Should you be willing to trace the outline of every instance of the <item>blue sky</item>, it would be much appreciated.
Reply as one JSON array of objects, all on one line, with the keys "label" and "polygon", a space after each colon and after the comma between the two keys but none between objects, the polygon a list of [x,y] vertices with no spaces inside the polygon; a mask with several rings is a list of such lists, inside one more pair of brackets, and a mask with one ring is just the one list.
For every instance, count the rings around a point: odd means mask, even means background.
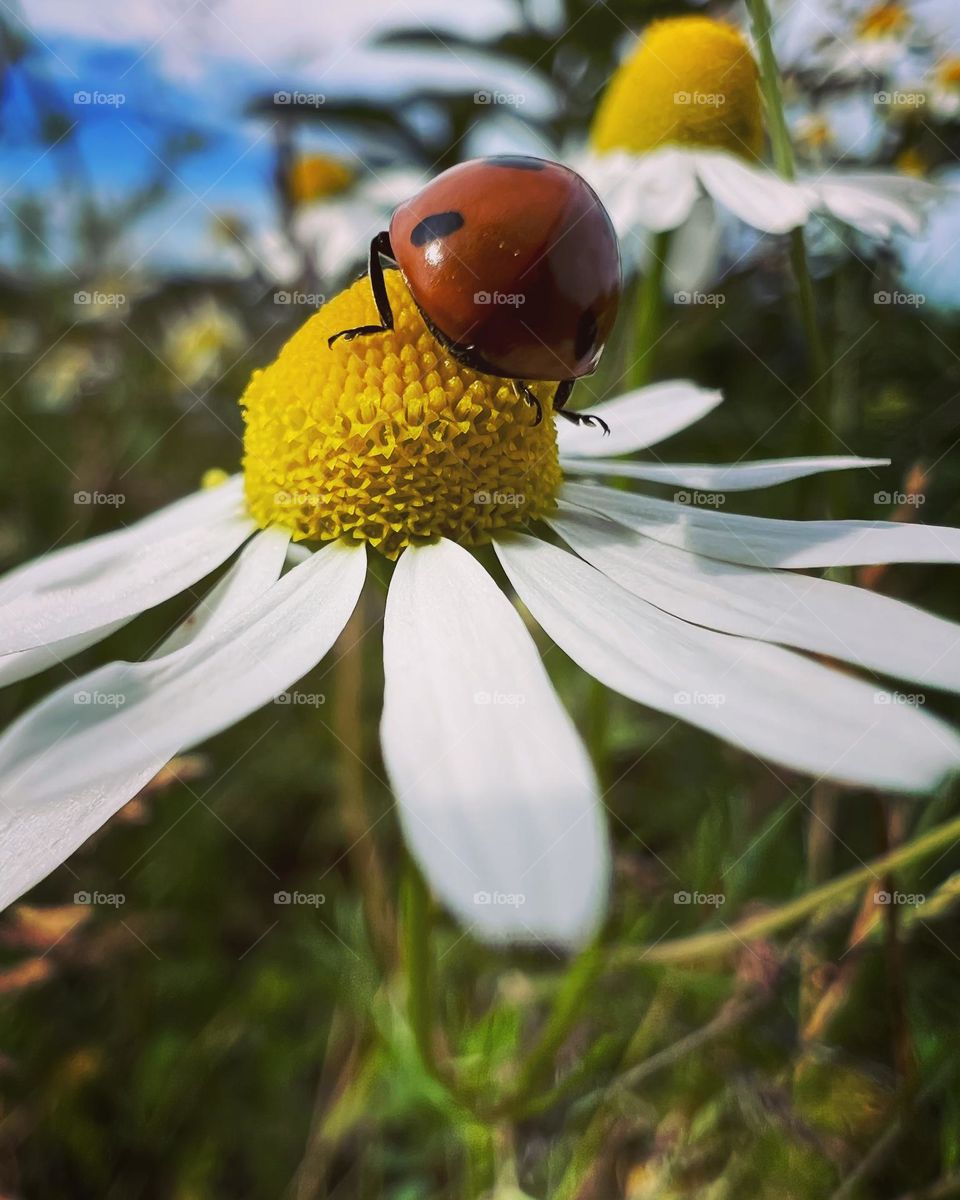
[{"label": "blue sky", "polygon": [[[447,0],[354,0],[348,5],[301,0],[97,0],[24,0],[9,24],[30,38],[31,52],[8,79],[2,103],[4,148],[0,179],[6,205],[26,195],[42,197],[47,205],[51,231],[46,240],[55,254],[68,257],[69,181],[80,169],[106,207],[156,173],[166,178],[172,191],[166,204],[138,225],[127,254],[159,267],[195,266],[209,254],[213,211],[237,213],[258,224],[275,220],[270,185],[273,157],[268,121],[243,116],[250,98],[292,89],[335,97],[374,95],[396,103],[428,77],[434,86],[470,91],[482,86],[524,87],[535,111],[549,107],[550,97],[529,78],[518,83],[515,74],[486,60],[452,51],[429,56],[372,46],[375,33],[418,24],[484,35],[501,30],[517,19],[511,0],[480,0],[454,8]],[[45,153],[39,138],[39,113],[53,106],[76,126],[69,139]],[[166,170],[164,146],[170,136],[193,131],[206,137],[206,149]],[[337,132],[313,125],[304,141],[348,153]],[[9,258],[14,217],[0,209],[0,257]],[[550,0],[541,0],[541,21],[556,19]]]}]

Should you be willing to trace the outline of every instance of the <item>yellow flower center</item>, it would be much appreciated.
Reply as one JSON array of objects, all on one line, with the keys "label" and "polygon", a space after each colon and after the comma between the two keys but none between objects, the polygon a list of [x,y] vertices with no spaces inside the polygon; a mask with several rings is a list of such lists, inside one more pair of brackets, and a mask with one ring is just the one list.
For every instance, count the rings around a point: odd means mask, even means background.
[{"label": "yellow flower center", "polygon": [[613,76],[598,106],[591,132],[591,143],[600,153],[620,149],[642,154],[668,144],[721,148],[748,159],[759,157],[763,144],[763,126],[757,67],[744,37],[731,26],[706,17],[690,16],[655,21],[648,27],[632,53]]},{"label": "yellow flower center", "polygon": [[831,148],[835,145],[835,138],[833,129],[828,120],[819,114],[814,114],[798,122],[796,133],[796,139],[800,146],[810,154],[819,155]]},{"label": "yellow flower center", "polygon": [[943,60],[936,69],[936,80],[939,85],[948,89],[960,88],[960,58],[952,57]]},{"label": "yellow flower center", "polygon": [[353,181],[354,176],[350,168],[338,160],[322,154],[303,155],[293,161],[288,173],[287,186],[289,198],[295,203],[307,203],[336,195],[346,190]]},{"label": "yellow flower center", "polygon": [[461,365],[430,333],[397,270],[385,274],[395,325],[394,330],[327,345],[328,336],[377,320],[368,278],[361,279],[325,305],[288,341],[273,364],[254,373],[241,400],[245,419],[244,468],[247,509],[262,528],[275,523],[291,530],[295,539],[329,540],[344,535],[369,542],[393,559],[404,546],[446,536],[467,545],[482,542],[497,531],[548,514],[561,480],[551,403],[555,384],[530,384],[543,406],[543,421],[508,381],[480,374]]},{"label": "yellow flower center", "polygon": [[894,165],[901,173],[919,178],[925,178],[929,165],[923,152],[917,147],[910,147],[901,152],[895,160]]},{"label": "yellow flower center", "polygon": [[859,19],[856,26],[857,36],[868,40],[888,38],[905,32],[911,24],[911,17],[903,5],[893,0],[887,0],[869,8]]}]

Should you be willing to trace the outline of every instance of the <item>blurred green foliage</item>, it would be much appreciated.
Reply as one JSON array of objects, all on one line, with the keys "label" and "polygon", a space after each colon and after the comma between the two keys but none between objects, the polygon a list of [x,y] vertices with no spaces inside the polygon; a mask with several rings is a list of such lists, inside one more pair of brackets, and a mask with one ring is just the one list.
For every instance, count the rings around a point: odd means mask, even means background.
[{"label": "blurred green foliage", "polygon": [[[960,1171],[958,918],[947,898],[932,919],[913,922],[897,946],[876,930],[850,948],[857,899],[775,942],[738,945],[726,958],[684,966],[603,969],[537,1088],[515,1112],[479,1111],[424,1067],[402,1007],[403,982],[365,928],[362,891],[337,795],[341,772],[331,704],[315,708],[269,706],[203,747],[201,758],[142,797],[32,893],[29,905],[65,911],[78,890],[124,894],[120,908],[99,907],[61,936],[25,937],[16,910],[0,920],[0,1189],[28,1200],[204,1200],[215,1197],[449,1198],[620,1197],[894,1198]],[[124,306],[91,315],[73,300],[82,288],[108,290],[113,239],[160,195],[156,179],[118,212],[76,207],[80,281],[66,281],[28,237],[22,273],[0,279],[0,566],[136,519],[194,488],[208,466],[236,467],[242,450],[238,397],[251,370],[270,361],[301,318],[255,279],[126,279]],[[616,858],[616,886],[604,947],[638,946],[724,924],[804,891],[811,782],[753,760],[691,728],[604,693],[555,650],[545,660],[575,718],[597,747]],[[960,361],[957,323],[871,303],[888,267],[852,258],[830,264],[816,285],[851,451],[893,458],[894,468],[840,480],[844,516],[886,516],[873,497],[923,473],[924,522],[960,525]],[[805,355],[793,309],[783,247],[772,241],[757,262],[726,279],[722,309],[671,308],[657,353],[656,377],[685,376],[726,391],[726,404],[668,446],[675,461],[724,461],[795,454],[804,424]],[[547,952],[490,952],[436,913],[437,1053],[465,1084],[508,1092],[566,981],[568,964]],[[492,47],[559,80],[577,62],[571,107],[551,132],[558,139],[582,127],[617,40],[655,10],[569,3],[565,37],[543,59],[543,37],[520,31]],[[404,856],[376,742],[382,679],[377,635],[364,640],[363,779],[386,896],[398,896]],[[72,674],[106,659],[144,656],[193,603],[190,595],[162,605],[66,666],[3,691],[4,722]],[[843,793],[829,870],[835,874],[876,857],[885,845],[878,797]],[[877,586],[944,615],[960,618],[955,576],[947,569],[897,566]],[[897,877],[898,888],[932,896],[960,865],[955,850]],[[630,298],[594,392],[617,391],[635,321]],[[742,497],[738,510],[791,517],[806,503],[798,485]],[[906,835],[956,814],[955,794],[898,807]],[[380,614],[389,567],[379,563],[367,588],[367,618]],[[676,905],[676,890],[725,893],[722,909]],[[665,1054],[635,1090],[615,1086],[622,1071]],[[298,686],[332,698],[332,659]],[[803,1036],[817,1005],[833,995],[836,1005],[816,1038]],[[325,895],[316,908],[277,905],[281,890]],[[122,508],[76,504],[78,492],[123,495]],[[468,113],[463,98],[448,103],[452,147]],[[936,709],[958,720],[958,704],[935,697]],[[24,217],[39,232],[43,207]],[[707,1031],[690,1052],[682,1040]]]}]

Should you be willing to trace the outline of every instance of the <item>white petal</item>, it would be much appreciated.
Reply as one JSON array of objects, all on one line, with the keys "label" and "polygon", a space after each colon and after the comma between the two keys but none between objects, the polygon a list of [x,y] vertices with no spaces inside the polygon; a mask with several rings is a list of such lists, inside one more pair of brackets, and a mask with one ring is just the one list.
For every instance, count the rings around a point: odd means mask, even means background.
[{"label": "white petal", "polygon": [[814,185],[821,203],[831,214],[870,236],[887,238],[898,229],[915,236],[922,231],[925,211],[940,193],[939,189],[924,181],[892,174],[874,173],[840,173],[832,172]]},{"label": "white petal", "polygon": [[[385,761],[400,807],[405,836],[432,887],[462,922],[486,939],[578,943],[590,935],[603,912],[608,884],[608,851],[593,772],[577,731],[555,694],[532,641],[512,605],[469,552],[446,540],[440,544],[404,551],[388,591],[384,629],[385,698],[381,734]],[[512,904],[504,897],[524,898]]]},{"label": "white petal", "polygon": [[236,475],[219,487],[195,492],[130,525],[109,533],[99,535],[72,546],[54,550],[0,577],[0,600],[4,601],[22,593],[65,582],[114,556],[119,549],[134,545],[146,538],[152,541],[163,540],[171,534],[235,511],[242,500],[242,477]]},{"label": "white petal", "polygon": [[278,528],[269,528],[254,536],[241,553],[236,563],[199,603],[192,613],[163,641],[151,657],[155,659],[171,653],[191,643],[196,644],[216,633],[242,614],[277,581],[284,567],[290,543],[290,531]]},{"label": "white petal", "polygon": [[821,473],[851,469],[889,466],[890,459],[863,458],[852,456],[828,456],[767,460],[728,464],[662,464],[585,460],[563,455],[560,463],[568,472],[598,476],[617,476],[673,485],[702,491],[721,492],[760,489]]},{"label": "white petal", "polygon": [[688,217],[670,239],[666,256],[665,289],[677,301],[678,293],[702,292],[718,279],[723,246],[723,231],[719,211],[713,200],[704,194],[700,194]]},{"label": "white petal", "polygon": [[22,802],[15,796],[4,798],[0,806],[0,909],[4,908],[37,884],[64,862],[111,817],[143,789],[165,764],[165,760],[152,762],[136,771],[121,772],[112,777],[105,775],[98,783],[75,791],[54,803],[38,804]]},{"label": "white petal", "polygon": [[767,168],[752,166],[727,153],[701,150],[697,155],[697,170],[703,186],[720,203],[753,228],[772,233],[783,233],[804,224],[816,200],[816,195],[810,187],[783,179]]},{"label": "white petal", "polygon": [[174,595],[198,581],[229,557],[253,531],[254,523],[243,513],[239,481],[195,494],[130,527],[48,555],[7,575],[0,583],[0,655],[46,645],[124,621]]},{"label": "white petal", "polygon": [[550,523],[581,556],[633,594],[685,620],[724,632],[792,646],[927,686],[960,690],[960,626],[898,601],[867,590],[814,577],[742,566],[688,553],[639,535],[603,518],[565,507]]},{"label": "white petal", "polygon": [[619,234],[624,237],[640,229],[657,232],[675,229],[687,220],[699,193],[694,156],[678,148],[668,147],[652,153],[636,155],[621,151],[599,154],[591,153],[576,163],[577,168],[598,192]]},{"label": "white petal", "polygon": [[575,426],[560,417],[557,421],[560,454],[577,457],[606,457],[630,453],[656,444],[698,421],[720,404],[723,398],[721,391],[704,388],[685,380],[658,383],[630,391],[583,412],[604,418],[610,428],[610,436],[605,436],[599,428],[583,425]]},{"label": "white petal", "polygon": [[949,727],[915,707],[891,703],[889,693],[777,646],[719,633],[676,619],[634,596],[579,559],[538,539],[521,536],[496,542],[498,554],[521,599],[554,641],[581,667],[616,691],[709,731],[757,755],[814,775],[850,783],[910,792],[928,790],[960,764],[960,740]]},{"label": "white petal", "polygon": [[[0,908],[5,907],[57,867],[146,785],[168,761],[165,755],[145,756],[136,767],[106,775],[87,786],[73,790],[54,801],[35,803],[15,788],[4,789],[0,812]],[[255,536],[222,581],[199,606],[200,619],[189,618],[182,626],[184,642],[210,633],[237,611],[237,606],[251,600],[275,581],[282,567],[286,536],[271,531]]]},{"label": "white petal", "polygon": [[[123,620],[46,645],[0,657],[0,686],[7,685],[40,672],[105,639],[128,622]],[[244,602],[244,596],[251,598],[262,588],[257,577],[251,573],[249,587],[244,592],[231,575],[226,576],[183,624],[178,627],[163,646],[164,651],[175,648],[195,636],[214,613],[219,621]],[[273,574],[267,583],[273,583],[280,574],[280,565],[275,571],[263,549],[268,546],[283,547],[288,554],[289,534],[278,530],[269,530],[255,539],[258,548],[257,557],[249,560],[251,564],[263,562],[263,567],[257,567],[261,576]],[[247,559],[244,555],[245,577]],[[271,558],[278,552],[272,551]]]},{"label": "white petal", "polygon": [[29,677],[59,663],[106,638],[124,625],[127,621],[119,621],[106,626],[93,628],[81,634],[45,645],[4,655],[0,659],[0,686],[5,686]]},{"label": "white petal", "polygon": [[0,801],[21,803],[60,800],[123,770],[139,771],[146,762],[164,761],[238,721],[283,691],[322,658],[344,626],[362,587],[366,559],[362,549],[334,543],[291,571],[223,625],[201,631],[195,642],[148,662],[110,664],[64,686],[18,719],[0,739]]},{"label": "white petal", "polygon": [[578,507],[596,512],[659,541],[706,556],[747,565],[798,569],[900,562],[960,562],[960,529],[893,522],[859,521],[797,521],[762,518],[704,509],[591,485],[567,484],[562,490],[563,499]]}]

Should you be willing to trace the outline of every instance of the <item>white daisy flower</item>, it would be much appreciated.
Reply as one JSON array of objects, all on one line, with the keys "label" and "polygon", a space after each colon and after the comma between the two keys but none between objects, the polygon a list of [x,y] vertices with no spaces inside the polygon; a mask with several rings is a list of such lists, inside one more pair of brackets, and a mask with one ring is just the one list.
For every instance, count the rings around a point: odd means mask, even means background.
[{"label": "white daisy flower", "polygon": [[734,28],[706,17],[690,16],[652,22],[634,51],[613,76],[602,98],[594,120],[588,149],[575,156],[575,166],[596,187],[621,235],[673,230],[684,224],[703,194],[755,229],[780,234],[805,224],[815,214],[827,215],[874,238],[889,238],[896,230],[915,234],[922,228],[923,211],[936,196],[936,189],[923,181],[880,171],[852,171],[836,168],[788,181],[760,161],[764,137],[757,67],[746,39]]},{"label": "white daisy flower", "polygon": [[[361,279],[305,323],[270,367],[255,374],[242,400],[246,421],[244,473],[123,529],[47,555],[0,580],[0,681],[11,682],[68,657],[239,556],[195,612],[146,662],[113,662],[60,687],[0,734],[0,901],[7,905],[57,866],[137,792],[173,756],[226,728],[283,692],[327,654],[358,601],[373,550],[397,560],[387,596],[383,633],[385,688],[381,744],[405,837],[434,891],[457,917],[484,939],[577,944],[594,932],[605,910],[611,868],[601,792],[580,734],[551,685],[524,620],[469,547],[491,540],[507,577],[534,620],[565,653],[603,684],[782,767],[847,784],[913,793],[928,790],[960,762],[958,734],[924,708],[900,704],[875,676],[903,678],[918,688],[960,689],[959,627],[893,599],[795,571],[874,562],[960,562],[960,530],[868,521],[782,521],[730,514],[605,486],[607,476],[728,494],[823,472],[881,465],[881,460],[846,457],[671,466],[624,460],[707,415],[721,396],[687,382],[660,383],[597,406],[612,431],[554,425],[550,385],[535,384],[544,419],[506,382],[468,370],[445,353],[426,328],[397,271],[387,273],[395,330],[363,342],[326,341],[369,314],[369,284]],[[316,546],[285,574],[291,538]],[[867,677],[825,665],[818,657],[853,665]]]},{"label": "white daisy flower", "polygon": [[232,269],[247,274],[253,271],[281,288],[292,287],[313,273],[325,283],[341,281],[363,264],[371,238],[388,224],[395,206],[422,188],[427,180],[423,171],[406,167],[370,167],[346,156],[338,157],[316,152],[293,156],[282,164],[278,180],[289,215],[284,228],[263,223],[247,228],[241,220],[220,216],[215,224],[220,258]]},{"label": "white daisy flower", "polygon": [[928,99],[931,110],[935,116],[945,121],[956,121],[960,116],[960,57],[953,55],[944,57],[935,67],[928,83]]},{"label": "white daisy flower", "polygon": [[358,179],[350,189],[338,195],[302,197],[294,217],[293,228],[296,242],[304,248],[323,279],[339,280],[361,265],[372,237],[388,225],[391,214],[398,204],[421,189],[426,181],[425,173],[413,168],[383,167],[373,168],[367,167],[362,178]]}]

